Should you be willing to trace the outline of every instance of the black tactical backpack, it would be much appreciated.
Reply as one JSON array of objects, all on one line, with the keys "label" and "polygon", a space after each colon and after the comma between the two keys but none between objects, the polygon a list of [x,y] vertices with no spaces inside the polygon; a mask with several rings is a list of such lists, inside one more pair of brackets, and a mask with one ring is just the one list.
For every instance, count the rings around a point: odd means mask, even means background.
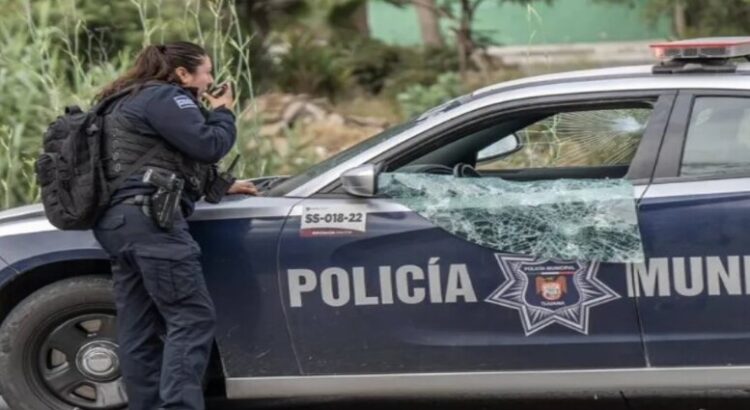
[{"label": "black tactical backpack", "polygon": [[146,161],[150,153],[145,156],[113,183],[108,183],[101,162],[104,117],[113,103],[130,93],[134,89],[128,88],[103,100],[88,111],[83,111],[77,106],[66,107],[65,112],[50,124],[43,137],[43,151],[37,159],[35,168],[37,181],[41,189],[41,196],[46,215],[51,224],[62,230],[86,230],[92,228],[101,212],[106,208],[112,193],[123,181]]}]

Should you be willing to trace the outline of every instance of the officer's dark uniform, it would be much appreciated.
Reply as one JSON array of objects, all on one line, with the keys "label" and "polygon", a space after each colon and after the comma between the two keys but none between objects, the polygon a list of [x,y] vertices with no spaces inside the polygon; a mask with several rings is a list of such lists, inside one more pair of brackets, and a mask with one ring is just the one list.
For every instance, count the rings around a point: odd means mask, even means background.
[{"label": "officer's dark uniform", "polygon": [[[112,258],[115,300],[118,312],[117,318],[119,354],[131,410],[178,409],[203,409],[202,378],[205,372],[214,336],[215,311],[203,277],[200,261],[200,248],[191,236],[185,218],[193,211],[194,203],[205,191],[205,187],[215,175],[214,163],[226,155],[235,142],[236,132],[233,113],[224,107],[210,112],[203,111],[195,97],[187,90],[172,84],[161,83],[150,85],[116,103],[114,111],[105,118],[104,169],[108,180],[114,180],[159,143],[155,156],[131,176],[113,196],[110,207],[99,220],[94,230],[95,237]],[[185,181],[185,189],[173,230],[161,230],[151,218],[141,201],[156,188],[140,181],[146,168],[175,173]]]}]

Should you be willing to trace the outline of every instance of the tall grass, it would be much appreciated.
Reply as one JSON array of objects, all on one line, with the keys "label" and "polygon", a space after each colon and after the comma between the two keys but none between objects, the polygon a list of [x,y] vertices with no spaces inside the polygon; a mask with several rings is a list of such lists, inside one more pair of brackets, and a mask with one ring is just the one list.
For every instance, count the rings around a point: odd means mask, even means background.
[{"label": "tall grass", "polygon": [[[66,104],[82,104],[93,96],[95,85],[115,76],[117,68],[107,63],[88,68],[83,66],[76,52],[78,45],[71,41],[66,32],[67,21],[60,21],[60,25],[51,24],[54,11],[53,2],[35,2],[33,10],[30,4],[17,2],[10,7],[10,12],[0,19],[0,89],[2,93],[0,100],[0,189],[0,207],[4,208],[37,200],[39,193],[33,174],[33,165],[45,127]],[[83,29],[79,23],[73,30]]]},{"label": "tall grass", "polygon": [[[140,20],[140,42],[123,49],[116,55],[106,55],[102,44],[90,41],[83,43],[79,39],[93,37],[83,8],[78,8],[82,0],[9,0],[0,19],[0,158],[0,209],[39,200],[39,192],[33,173],[33,163],[38,153],[45,128],[68,105],[76,104],[88,109],[94,96],[102,87],[129,67],[140,47],[153,43],[185,38],[203,45],[212,53],[217,81],[233,81],[237,86],[238,142],[234,150],[243,155],[239,175],[246,177],[293,171],[308,164],[312,156],[302,150],[282,154],[275,151],[271,141],[259,138],[256,130],[260,126],[245,118],[259,118],[255,115],[241,115],[248,110],[254,110],[253,79],[250,67],[249,36],[243,31],[232,0],[129,0]],[[298,135],[290,134],[287,138],[296,139]]]}]

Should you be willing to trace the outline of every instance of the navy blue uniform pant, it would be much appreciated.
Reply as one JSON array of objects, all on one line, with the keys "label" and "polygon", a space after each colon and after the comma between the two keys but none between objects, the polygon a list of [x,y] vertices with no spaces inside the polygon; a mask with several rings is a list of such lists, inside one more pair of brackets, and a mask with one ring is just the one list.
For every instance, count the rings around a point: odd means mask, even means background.
[{"label": "navy blue uniform pant", "polygon": [[117,333],[121,366],[131,410],[180,409],[204,409],[202,382],[207,366],[213,341],[215,321],[215,310],[205,283],[200,262],[200,248],[189,233],[186,221],[180,215],[171,231],[162,231],[137,205],[119,204],[109,209],[99,220],[94,230],[95,237],[110,256],[112,261],[115,300],[117,311]]}]

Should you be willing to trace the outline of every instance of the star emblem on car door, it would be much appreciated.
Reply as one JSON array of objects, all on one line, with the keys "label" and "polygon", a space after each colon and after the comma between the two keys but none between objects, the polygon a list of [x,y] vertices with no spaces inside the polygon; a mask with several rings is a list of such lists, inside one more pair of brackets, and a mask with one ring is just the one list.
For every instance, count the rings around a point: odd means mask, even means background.
[{"label": "star emblem on car door", "polygon": [[495,255],[505,280],[494,292],[485,299],[487,302],[515,309],[519,311],[524,332],[527,336],[555,323],[562,325],[583,334],[588,334],[589,324],[589,312],[592,307],[618,299],[620,296],[596,277],[599,266],[599,262],[567,261],[550,258],[539,258],[517,255],[499,253]]}]

